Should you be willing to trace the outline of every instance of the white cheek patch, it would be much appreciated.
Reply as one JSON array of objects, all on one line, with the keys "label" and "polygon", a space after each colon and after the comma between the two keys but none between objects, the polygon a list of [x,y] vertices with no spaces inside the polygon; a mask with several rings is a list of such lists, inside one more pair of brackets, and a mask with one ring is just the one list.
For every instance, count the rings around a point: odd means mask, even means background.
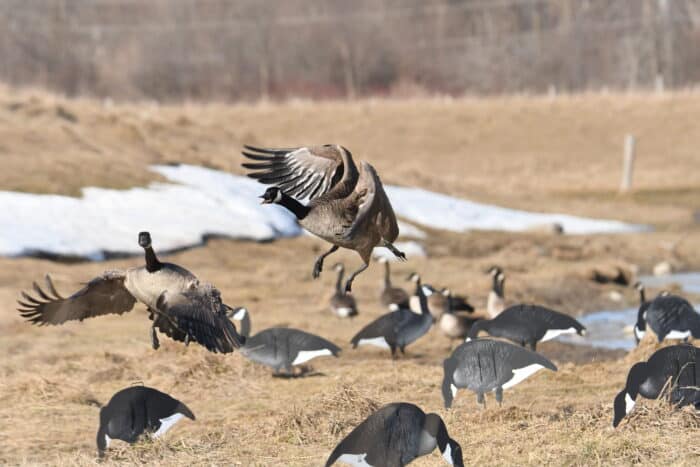
[{"label": "white cheek patch", "polygon": [[563,334],[575,334],[577,330],[573,327],[566,329],[549,329],[541,339],[540,342],[545,342],[549,340],[553,339]]},{"label": "white cheek patch", "polygon": [[358,341],[358,345],[373,345],[382,348],[389,349],[390,347],[384,337],[380,336],[380,337],[361,339]]},{"label": "white cheek patch", "polygon": [[107,435],[106,434],[104,435],[105,441],[105,447],[108,448],[109,448],[111,442],[111,438]]},{"label": "white cheek patch", "polygon": [[393,312],[394,311],[398,311],[400,309],[399,305],[395,303],[391,303],[388,307],[389,310]]},{"label": "white cheek patch", "polygon": [[344,308],[337,308],[336,311],[337,315],[341,317],[347,317],[351,315],[353,311],[352,308],[342,307]]},{"label": "white cheek patch", "polygon": [[366,460],[366,453],[361,454],[344,454],[340,456],[337,460],[345,463],[350,465],[354,467],[373,467]]},{"label": "white cheek patch", "polygon": [[513,372],[514,376],[507,382],[502,386],[503,389],[507,389],[514,386],[518,384],[530,376],[544,367],[539,364],[532,364],[525,367],[518,369],[514,369]]},{"label": "white cheek patch", "polygon": [[239,321],[243,319],[245,316],[247,312],[247,310],[246,308],[242,308],[234,314],[232,318],[235,320]]},{"label": "white cheek patch", "polygon": [[667,334],[664,339],[685,339],[691,336],[691,331],[683,331],[673,330]]},{"label": "white cheek patch", "polygon": [[299,351],[296,357],[292,363],[292,365],[297,365],[308,361],[314,358],[321,356],[332,355],[332,352],[328,349],[318,349],[320,350],[303,351]]},{"label": "white cheek patch", "polygon": [[454,384],[450,384],[450,388],[453,398],[456,397],[456,396],[458,389]]},{"label": "white cheek patch", "polygon": [[469,337],[468,336],[465,340],[465,342],[470,342],[472,339]]},{"label": "white cheek patch", "polygon": [[185,416],[181,413],[177,413],[170,416],[160,420],[161,424],[158,430],[153,434],[153,438],[157,438],[161,436],[167,432],[174,425],[181,419]]},{"label": "white cheek patch", "polygon": [[640,330],[635,324],[634,329],[634,333],[637,338],[637,339],[641,341],[644,338],[646,331],[645,331]]},{"label": "white cheek patch", "polygon": [[282,200],[282,194],[281,190],[277,190],[277,193],[274,200],[276,203]]},{"label": "white cheek patch", "polygon": [[451,452],[451,447],[449,443],[448,442],[445,449],[442,454],[443,458],[447,461],[449,465],[453,465],[452,457]]},{"label": "white cheek patch", "polygon": [[425,286],[423,286],[421,287],[423,292],[426,297],[431,296],[433,293],[433,291]]},{"label": "white cheek patch", "polygon": [[627,392],[625,395],[625,401],[626,409],[625,407],[626,414],[629,414],[635,406],[635,402]]}]

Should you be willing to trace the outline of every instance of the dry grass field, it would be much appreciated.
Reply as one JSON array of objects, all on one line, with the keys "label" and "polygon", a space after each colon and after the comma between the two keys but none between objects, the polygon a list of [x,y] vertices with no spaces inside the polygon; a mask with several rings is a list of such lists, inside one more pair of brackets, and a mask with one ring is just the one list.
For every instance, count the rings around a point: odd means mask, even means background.
[{"label": "dry grass field", "polygon": [[[141,305],[122,317],[107,317],[51,328],[36,328],[22,322],[14,307],[19,292],[49,271],[64,294],[103,270],[142,264],[141,257],[97,263],[60,263],[31,258],[0,258],[0,465],[95,465],[95,438],[99,409],[118,389],[141,383],[164,390],[189,405],[198,420],[181,422],[162,439],[131,446],[116,441],[103,464],[291,466],[321,466],[336,443],[375,406],[394,401],[409,401],[442,415],[470,465],[697,465],[700,453],[697,441],[700,417],[688,411],[671,412],[662,402],[644,401],[616,431],[611,428],[613,396],[623,387],[629,365],[654,351],[650,343],[629,355],[551,343],[543,344],[540,351],[557,363],[559,372],[541,372],[505,393],[503,407],[487,396],[487,409],[479,409],[472,393],[460,392],[451,411],[444,411],[440,391],[442,365],[451,345],[436,329],[407,349],[407,356],[392,362],[387,351],[372,348],[350,349],[349,340],[363,324],[383,313],[377,301],[382,268],[373,267],[354,282],[361,314],[351,322],[333,318],[326,305],[335,278],[329,267],[318,281],[311,280],[311,265],[324,244],[307,236],[267,243],[212,239],[205,246],[167,256],[220,288],[227,304],[248,306],[255,331],[274,325],[289,325],[322,335],[345,348],[340,359],[314,359],[310,376],[284,380],[236,355],[212,355],[195,345],[187,347],[163,339],[159,351],[150,349],[149,322]],[[426,282],[452,288],[483,307],[490,284],[484,269],[495,263],[507,270],[507,301],[534,301],[574,314],[605,308],[635,306],[637,298],[633,290],[594,284],[584,278],[589,268],[606,264],[634,266],[647,273],[657,261],[668,260],[680,269],[700,269],[700,233],[693,215],[700,208],[699,95],[691,93],[654,97],[639,95],[590,95],[552,99],[525,97],[491,99],[268,103],[250,106],[125,104],[115,105],[84,100],[71,101],[37,92],[0,91],[0,189],[76,195],[86,185],[127,188],[157,179],[146,167],[157,162],[189,162],[241,173],[239,149],[245,143],[286,146],[297,144],[339,142],[373,163],[386,182],[427,188],[505,206],[621,219],[655,225],[655,232],[620,235],[564,236],[486,232],[462,234],[432,231],[426,243],[429,259],[413,259],[395,267],[395,281],[400,284],[410,271],[421,271]],[[635,193],[617,196],[623,135],[628,132],[638,135],[638,163],[635,169]],[[360,259],[345,251],[329,258],[355,267]],[[442,465],[436,452],[415,462],[417,466]],[[623,293],[623,302],[610,301],[612,289]],[[36,212],[50,223],[51,212]]]}]

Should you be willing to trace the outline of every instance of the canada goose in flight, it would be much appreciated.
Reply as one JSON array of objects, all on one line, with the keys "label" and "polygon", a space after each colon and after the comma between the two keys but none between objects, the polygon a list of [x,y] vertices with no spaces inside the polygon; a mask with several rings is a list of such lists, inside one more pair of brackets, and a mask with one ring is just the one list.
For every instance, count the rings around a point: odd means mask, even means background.
[{"label": "canada goose in flight", "polygon": [[649,307],[650,301],[646,300],[645,290],[645,286],[640,282],[636,282],[634,285],[635,289],[639,292],[640,298],[640,304],[638,312],[637,322],[634,327],[634,335],[636,343],[638,344],[645,334],[646,328],[646,324],[644,319],[647,308]]},{"label": "canada goose in flight", "polygon": [[330,307],[332,312],[337,316],[343,318],[353,317],[358,314],[356,300],[352,295],[346,293],[342,287],[342,281],[344,273],[344,267],[342,263],[336,263],[333,268],[338,274],[334,293],[330,301]]},{"label": "canada goose in flight", "polygon": [[241,334],[245,340],[240,349],[240,353],[252,361],[271,367],[275,374],[280,374],[283,368],[288,375],[293,375],[293,366],[299,365],[319,356],[332,356],[337,357],[341,350],[338,346],[323,338],[303,331],[291,328],[268,328],[248,338],[251,327],[249,313],[245,307],[233,309],[229,313],[229,318],[241,321]]},{"label": "canada goose in flight", "polygon": [[[400,232],[391,204],[373,167],[363,160],[359,171],[350,152],[340,145],[328,145],[286,149],[270,149],[245,146],[242,155],[257,162],[242,164],[246,168],[254,171],[247,175],[262,183],[276,185],[267,189],[261,197],[263,204],[275,203],[283,206],[294,214],[302,227],[333,245],[329,250],[318,257],[313,267],[313,277],[317,278],[322,271],[324,259],[340,247],[357,251],[365,264],[348,277],[345,288],[348,293],[355,277],[369,267],[372,250],[377,246],[387,247],[398,259],[405,260],[405,254],[392,245]],[[304,205],[297,200],[309,198],[308,204]]]},{"label": "canada goose in flight", "polygon": [[634,329],[634,333],[638,343],[645,335],[647,325],[655,332],[659,343],[666,339],[677,339],[700,338],[700,315],[687,300],[679,296],[666,293],[662,293],[644,307],[643,303],[638,313],[638,319]]},{"label": "canada goose in flight", "polygon": [[187,344],[193,340],[213,352],[229,353],[239,346],[241,342],[234,326],[226,317],[226,313],[230,308],[222,302],[219,291],[210,284],[200,282],[192,273],[176,264],[159,262],[152,247],[150,233],[141,231],[138,238],[139,244],[144,250],[146,265],[122,271],[116,270],[108,271],[88,282],[86,286],[67,298],[63,298],[56,290],[49,276],[46,276],[46,290],[41,289],[35,281],[33,285],[35,296],[22,292],[22,299],[18,300],[20,314],[31,323],[41,325],[58,325],[71,320],[79,320],[109,314],[120,314],[130,311],[138,300],[146,306],[152,321],[151,334],[153,348],[157,349],[159,345],[156,328],[173,339]]},{"label": "canada goose in flight", "polygon": [[409,295],[405,290],[399,287],[393,286],[391,281],[389,261],[385,258],[380,258],[379,262],[384,264],[385,270],[384,275],[383,286],[380,293],[380,301],[385,307],[389,307],[391,304],[395,304],[402,308],[409,308]]},{"label": "canada goose in flight", "polygon": [[[633,365],[629,371],[625,387],[615,398],[613,405],[614,410],[613,427],[617,427],[623,418],[631,412],[635,405],[638,395],[648,399],[657,399],[665,388],[669,391],[669,399],[672,404],[679,406],[694,405],[696,409],[700,409],[700,349],[688,344],[682,344],[662,348],[658,350],[645,362],[640,362]],[[667,388],[670,380],[672,386]]]},{"label": "canada goose in flight", "polygon": [[184,404],[168,395],[153,388],[142,386],[136,386],[124,389],[116,393],[100,411],[100,423],[96,437],[99,456],[102,458],[112,439],[117,439],[131,443],[136,442],[141,435],[145,433],[149,434],[155,439],[165,434],[176,422],[185,417],[195,421],[195,416]]},{"label": "canada goose in flight", "polygon": [[399,308],[396,304],[391,305],[392,311],[381,316],[366,326],[352,338],[351,342],[354,349],[359,345],[371,345],[390,349],[392,358],[394,358],[397,346],[403,355],[405,347],[418,339],[428,332],[434,320],[428,309],[427,300],[421,285],[420,276],[414,273],[412,277],[416,284],[416,293],[420,299],[421,313],[417,314],[409,309]]},{"label": "canada goose in flight", "polygon": [[538,342],[545,342],[563,334],[585,334],[585,327],[572,317],[538,305],[519,304],[508,308],[491,320],[480,320],[473,324],[469,333],[469,340],[477,337],[479,332],[483,331],[494,337],[499,337],[507,339],[525,347],[526,343],[534,351]]},{"label": "canada goose in flight", "polygon": [[440,416],[434,413],[427,414],[413,403],[392,403],[382,407],[372,414],[351,431],[337,446],[332,452],[325,465],[329,467],[338,461],[354,466],[395,467],[403,467],[419,457],[429,454],[437,447],[448,464],[458,467],[464,466],[461,445],[450,437],[444,422]]},{"label": "canada goose in flight", "polygon": [[449,358],[443,361],[444,377],[442,385],[442,391],[445,407],[450,408],[458,389],[465,388],[472,390],[477,394],[477,402],[485,405],[484,393],[494,391],[497,402],[502,403],[503,390],[518,384],[542,368],[547,368],[553,371],[557,371],[556,366],[549,360],[537,353],[504,341],[489,339],[476,339],[462,344],[454,350]]}]

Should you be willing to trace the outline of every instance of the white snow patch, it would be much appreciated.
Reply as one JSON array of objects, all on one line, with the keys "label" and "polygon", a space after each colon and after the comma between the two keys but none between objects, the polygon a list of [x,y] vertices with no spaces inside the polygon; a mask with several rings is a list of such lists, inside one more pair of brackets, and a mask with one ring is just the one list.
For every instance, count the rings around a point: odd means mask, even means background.
[{"label": "white snow patch", "polygon": [[[407,259],[422,257],[427,257],[427,254],[424,248],[420,243],[411,240],[404,242],[395,242],[394,246],[405,254]],[[384,258],[390,261],[399,261],[393,253],[386,247],[378,247],[374,249],[372,254],[375,259]]]}]

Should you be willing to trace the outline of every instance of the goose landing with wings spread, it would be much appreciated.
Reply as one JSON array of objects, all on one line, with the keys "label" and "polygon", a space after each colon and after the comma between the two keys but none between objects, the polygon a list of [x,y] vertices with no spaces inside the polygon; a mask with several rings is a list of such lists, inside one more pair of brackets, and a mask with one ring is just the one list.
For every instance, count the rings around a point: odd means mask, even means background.
[{"label": "goose landing with wings spread", "polygon": [[[400,233],[393,209],[374,168],[366,162],[362,161],[358,169],[349,150],[336,144],[310,147],[279,149],[269,149],[246,146],[242,154],[255,162],[244,163],[243,167],[252,170],[248,175],[262,183],[274,185],[261,196],[263,204],[275,203],[283,206],[294,214],[303,228],[333,245],[329,250],[318,257],[313,267],[313,277],[317,278],[321,274],[324,258],[342,247],[357,251],[365,264],[349,276],[344,289],[350,292],[354,278],[368,267],[373,248],[377,246],[387,247],[398,259],[405,260],[405,254],[392,245]],[[298,200],[309,199],[305,206]]]},{"label": "goose landing with wings spread", "polygon": [[64,299],[56,290],[47,274],[45,291],[37,283],[33,284],[34,296],[22,291],[22,298],[18,301],[20,314],[34,325],[58,325],[71,320],[79,320],[109,314],[122,314],[131,310],[137,301],[146,305],[152,322],[151,334],[153,349],[159,348],[156,328],[176,341],[186,342],[195,341],[212,352],[231,353],[242,344],[242,338],[225,314],[232,309],[223,303],[218,289],[209,284],[200,282],[192,273],[177,265],[159,261],[152,247],[150,234],[142,231],[139,235],[139,245],[144,249],[146,265],[122,271],[116,270],[106,272],[90,281],[81,290]]}]

